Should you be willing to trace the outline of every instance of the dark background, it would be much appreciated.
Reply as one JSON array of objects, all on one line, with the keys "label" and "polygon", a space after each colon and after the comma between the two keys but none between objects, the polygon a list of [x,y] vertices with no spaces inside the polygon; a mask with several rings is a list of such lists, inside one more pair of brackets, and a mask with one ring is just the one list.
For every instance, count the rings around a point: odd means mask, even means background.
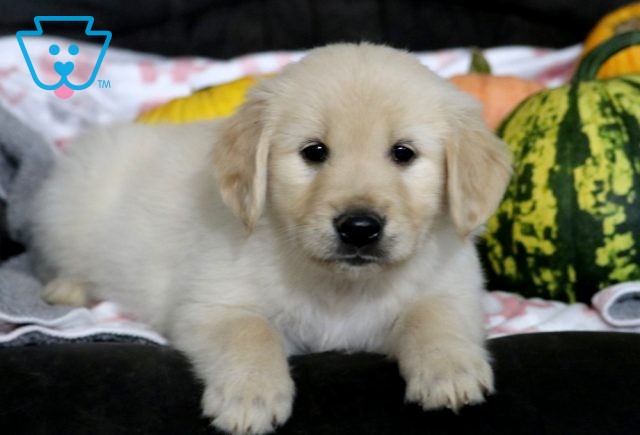
[{"label": "dark background", "polygon": [[[427,50],[458,46],[490,46],[520,44],[553,47],[562,47],[580,42],[598,19],[607,12],[632,1],[626,0],[398,0],[153,0],[0,0],[0,34],[10,34],[22,29],[32,29],[34,15],[91,15],[95,17],[96,29],[112,30],[114,46],[174,56],[191,55],[225,58],[257,51],[303,49],[325,44],[329,42],[367,40],[415,50]],[[77,38],[78,32],[68,27],[44,30]]]}]

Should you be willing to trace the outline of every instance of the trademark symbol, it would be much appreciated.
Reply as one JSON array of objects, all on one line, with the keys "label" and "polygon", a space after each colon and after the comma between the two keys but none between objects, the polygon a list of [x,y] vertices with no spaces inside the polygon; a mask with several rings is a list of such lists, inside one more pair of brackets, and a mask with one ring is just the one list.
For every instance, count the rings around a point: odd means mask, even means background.
[{"label": "trademark symbol", "polygon": [[110,80],[100,80],[99,78],[98,82],[99,88],[102,89],[106,89],[111,88]]}]

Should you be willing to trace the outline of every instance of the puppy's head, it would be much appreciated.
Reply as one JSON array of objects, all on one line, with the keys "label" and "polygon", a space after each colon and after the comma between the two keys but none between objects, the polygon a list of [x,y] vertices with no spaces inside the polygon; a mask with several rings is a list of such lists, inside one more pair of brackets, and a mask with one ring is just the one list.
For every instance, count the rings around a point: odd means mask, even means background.
[{"label": "puppy's head", "polygon": [[301,61],[286,68],[283,73],[256,86],[238,113],[223,122],[221,138],[214,151],[217,175],[224,200],[249,228],[253,227],[266,204],[283,238],[301,255],[337,270],[362,273],[386,267],[408,260],[428,236],[437,218],[450,218],[461,238],[466,238],[489,217],[499,202],[509,177],[510,167],[505,147],[486,127],[473,100],[436,76],[409,54],[386,47],[364,44],[340,44],[313,50]]}]

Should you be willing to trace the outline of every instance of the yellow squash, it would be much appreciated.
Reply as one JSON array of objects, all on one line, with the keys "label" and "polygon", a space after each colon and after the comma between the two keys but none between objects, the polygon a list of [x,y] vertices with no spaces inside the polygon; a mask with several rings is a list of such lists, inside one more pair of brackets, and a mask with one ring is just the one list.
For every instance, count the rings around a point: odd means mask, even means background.
[{"label": "yellow squash", "polygon": [[[608,14],[601,19],[592,30],[585,41],[582,55],[583,57],[596,47],[605,41],[618,34],[640,30],[640,2],[635,2],[617,9]],[[608,78],[635,73],[640,73],[640,46],[633,46],[618,53],[605,62],[600,68],[597,78]]]},{"label": "yellow squash", "polygon": [[232,115],[244,100],[247,90],[261,78],[249,76],[216,86],[212,86],[198,91],[188,96],[176,99],[143,113],[137,120],[146,123],[179,123],[206,120]]}]

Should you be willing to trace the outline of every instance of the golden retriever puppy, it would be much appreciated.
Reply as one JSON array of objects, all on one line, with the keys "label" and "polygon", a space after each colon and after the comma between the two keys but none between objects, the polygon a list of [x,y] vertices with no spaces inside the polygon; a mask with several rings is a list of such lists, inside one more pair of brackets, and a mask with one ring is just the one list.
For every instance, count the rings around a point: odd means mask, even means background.
[{"label": "golden retriever puppy", "polygon": [[58,303],[83,303],[88,297],[113,299],[167,334],[174,345],[188,355],[205,386],[202,409],[218,428],[235,433],[264,433],[285,422],[291,413],[295,387],[288,371],[287,354],[331,350],[384,352],[396,358],[407,384],[406,398],[428,409],[478,403],[493,389],[492,371],[488,361],[480,302],[483,280],[472,237],[499,203],[511,172],[506,147],[484,125],[477,104],[404,52],[370,44],[339,44],[317,49],[276,77],[259,82],[237,114],[216,122],[175,126],[121,126],[90,133],[69,148],[36,201],[36,245],[51,273],[46,298]]}]

